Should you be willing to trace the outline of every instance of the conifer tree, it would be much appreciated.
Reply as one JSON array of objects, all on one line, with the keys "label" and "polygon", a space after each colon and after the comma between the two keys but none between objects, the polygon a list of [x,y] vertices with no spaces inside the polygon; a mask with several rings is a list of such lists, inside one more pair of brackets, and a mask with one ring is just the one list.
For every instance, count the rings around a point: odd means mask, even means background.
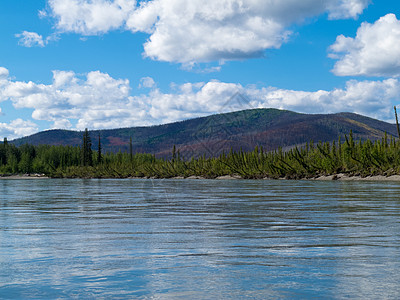
[{"label": "conifer tree", "polygon": [[82,165],[85,166],[93,166],[92,153],[91,145],[92,147],[91,141],[88,130],[86,127],[83,135],[82,148]]},{"label": "conifer tree", "polygon": [[394,106],[395,116],[397,129],[399,140],[400,138],[400,130],[398,118],[396,106]]},{"label": "conifer tree", "polygon": [[172,162],[175,162],[176,158],[176,147],[177,146],[173,145],[172,156]]},{"label": "conifer tree", "polygon": [[133,148],[132,141],[132,137],[130,137],[129,149],[130,161],[131,163],[133,160]]},{"label": "conifer tree", "polygon": [[98,139],[98,150],[97,163],[100,164],[102,163],[102,154],[101,139],[100,134],[99,132]]},{"label": "conifer tree", "polygon": [[4,142],[1,148],[0,149],[0,165],[5,165],[7,162],[7,138],[4,138]]}]

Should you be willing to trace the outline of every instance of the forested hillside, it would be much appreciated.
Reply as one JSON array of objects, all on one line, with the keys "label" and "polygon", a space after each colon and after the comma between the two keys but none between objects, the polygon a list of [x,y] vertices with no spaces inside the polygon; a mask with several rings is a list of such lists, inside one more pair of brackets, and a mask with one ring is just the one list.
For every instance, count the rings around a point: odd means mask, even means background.
[{"label": "forested hillside", "polygon": [[[342,138],[352,130],[355,139],[372,140],[381,139],[386,131],[390,135],[397,136],[395,125],[351,113],[327,114],[302,114],[289,111],[273,109],[255,109],[215,115],[190,120],[157,126],[128,128],[94,131],[89,132],[93,145],[93,149],[97,150],[98,144],[97,140],[100,134],[103,152],[128,152],[130,147],[130,141],[132,137],[132,152],[136,152],[154,154],[158,157],[170,157],[173,145],[180,150],[181,155],[187,158],[203,155],[209,156],[217,156],[232,149],[236,151],[252,151],[257,146],[262,147],[266,151],[276,150],[280,147],[287,149],[303,145],[307,142],[312,141],[332,142],[340,137]],[[52,145],[81,146],[83,132],[62,130],[50,130],[9,142],[17,146],[25,144],[38,145]]]}]

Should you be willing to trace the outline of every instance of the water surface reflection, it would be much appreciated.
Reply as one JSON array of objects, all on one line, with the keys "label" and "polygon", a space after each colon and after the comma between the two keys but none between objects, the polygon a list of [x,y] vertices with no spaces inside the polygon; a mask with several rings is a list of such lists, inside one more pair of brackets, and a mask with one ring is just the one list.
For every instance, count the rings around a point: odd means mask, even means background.
[{"label": "water surface reflection", "polygon": [[234,298],[308,298],[312,297],[335,298],[400,298],[400,239],[400,183],[382,182],[238,181],[186,180],[136,180],[0,180],[2,195],[0,205],[0,298],[165,298],[227,299]]}]

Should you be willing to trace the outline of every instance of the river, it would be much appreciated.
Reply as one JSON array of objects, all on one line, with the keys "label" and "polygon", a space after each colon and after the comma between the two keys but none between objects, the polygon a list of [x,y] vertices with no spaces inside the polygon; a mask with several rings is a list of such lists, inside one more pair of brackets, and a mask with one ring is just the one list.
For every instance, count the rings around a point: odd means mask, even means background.
[{"label": "river", "polygon": [[400,182],[374,182],[255,180],[173,180],[127,179],[123,180],[71,179],[35,179],[31,180],[0,180],[0,299],[133,299],[281,299],[322,298],[327,299],[364,298],[400,298]]}]

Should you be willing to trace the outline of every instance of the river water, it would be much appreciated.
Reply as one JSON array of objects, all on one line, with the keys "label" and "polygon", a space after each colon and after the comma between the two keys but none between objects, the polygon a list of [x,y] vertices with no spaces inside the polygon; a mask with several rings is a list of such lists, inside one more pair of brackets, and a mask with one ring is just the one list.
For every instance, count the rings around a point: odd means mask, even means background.
[{"label": "river water", "polygon": [[58,180],[0,180],[0,299],[130,299],[134,298],[155,299],[266,299],[320,298],[331,299],[356,298],[365,299],[400,298],[400,182],[348,182],[213,180]]}]

